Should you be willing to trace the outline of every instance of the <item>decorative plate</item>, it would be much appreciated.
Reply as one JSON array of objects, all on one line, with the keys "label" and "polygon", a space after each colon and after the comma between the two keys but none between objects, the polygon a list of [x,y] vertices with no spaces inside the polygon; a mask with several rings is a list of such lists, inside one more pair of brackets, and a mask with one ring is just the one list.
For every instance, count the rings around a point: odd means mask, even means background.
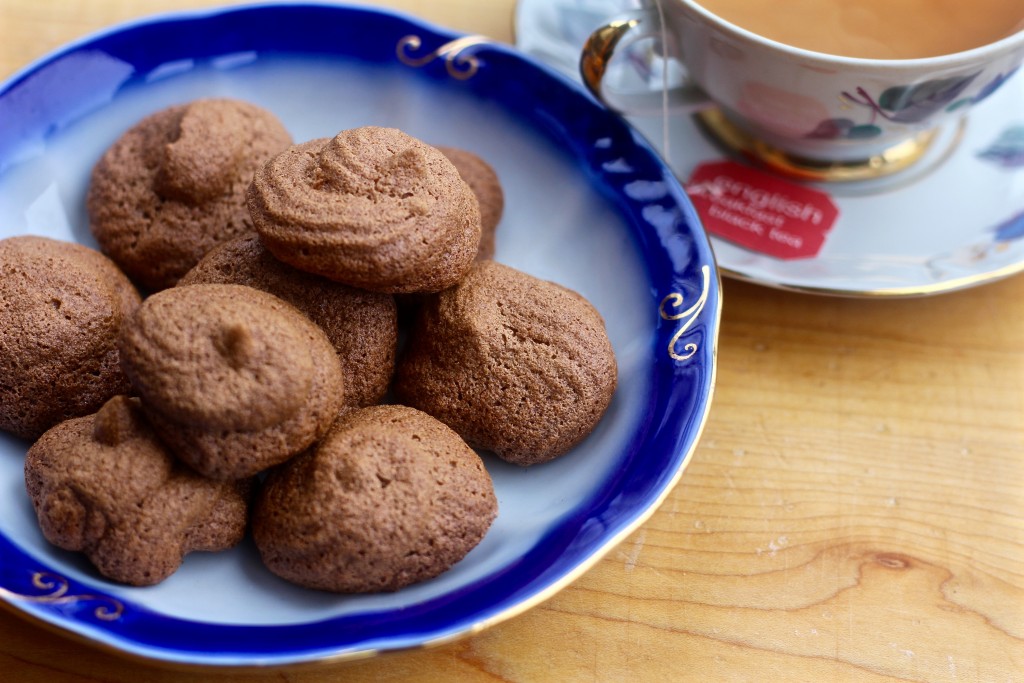
[{"label": "decorative plate", "polygon": [[[994,84],[985,102],[975,106],[963,124],[940,130],[922,159],[907,170],[880,181],[812,184],[829,195],[839,211],[820,252],[812,257],[788,260],[757,252],[712,234],[711,239],[722,274],[769,286],[820,294],[859,297],[924,296],[981,284],[1024,271],[1024,69]],[[591,32],[610,18],[637,6],[640,0],[518,0],[516,16],[517,47],[579,82],[578,64],[583,44]],[[707,135],[696,116],[678,115],[668,117],[627,115],[626,119],[652,142],[681,180],[687,181],[699,165],[739,158]],[[617,85],[660,89],[662,80],[647,58],[642,56],[612,66]]]},{"label": "decorative plate", "polygon": [[471,149],[494,165],[506,191],[506,211],[498,230],[497,260],[580,291],[604,315],[619,363],[620,385],[608,412],[593,434],[569,454],[546,465],[520,469],[484,455],[497,491],[501,513],[486,537],[462,562],[436,579],[389,594],[349,596],[306,590],[283,582],[264,569],[249,542],[224,553],[189,555],[180,570],[158,586],[134,589],[105,581],[81,556],[54,548],[43,539],[24,489],[22,465],[27,443],[0,434],[0,604],[27,617],[125,654],[165,662],[216,667],[292,664],[425,646],[471,634],[538,604],[581,574],[651,515],[680,477],[703,428],[712,395],[720,308],[718,275],[708,241],[682,188],[646,142],[620,119],[596,104],[571,81],[508,47],[450,32],[394,13],[340,6],[286,4],[171,15],[121,26],[79,41],[27,67],[0,88],[0,237],[32,233],[94,245],[83,207],[89,172],[103,150],[139,118],[168,105],[204,96],[236,96],[275,111],[298,141],[333,134],[342,129],[370,124],[398,127],[429,142]]}]

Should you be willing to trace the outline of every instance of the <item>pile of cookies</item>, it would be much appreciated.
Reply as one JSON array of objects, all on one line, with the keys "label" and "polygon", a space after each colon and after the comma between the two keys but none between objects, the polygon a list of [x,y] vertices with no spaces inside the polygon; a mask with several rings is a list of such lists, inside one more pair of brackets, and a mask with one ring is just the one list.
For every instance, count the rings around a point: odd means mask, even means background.
[{"label": "pile of cookies", "polygon": [[618,376],[614,355],[600,314],[580,294],[491,260],[504,200],[499,178],[485,161],[467,150],[435,147],[393,128],[363,127],[295,145],[274,115],[249,103],[219,98],[178,105],[148,116],[116,141],[94,168],[87,200],[90,227],[102,251],[31,235],[0,240],[0,428],[33,442],[25,459],[26,485],[45,537],[58,547],[83,552],[105,577],[135,585],[155,584],[173,573],[189,551],[231,548],[249,531],[268,570],[297,585],[337,592],[389,591],[436,576],[460,560],[481,541],[498,513],[494,488],[477,448],[522,466],[544,463],[569,451],[593,430],[610,404]]}]

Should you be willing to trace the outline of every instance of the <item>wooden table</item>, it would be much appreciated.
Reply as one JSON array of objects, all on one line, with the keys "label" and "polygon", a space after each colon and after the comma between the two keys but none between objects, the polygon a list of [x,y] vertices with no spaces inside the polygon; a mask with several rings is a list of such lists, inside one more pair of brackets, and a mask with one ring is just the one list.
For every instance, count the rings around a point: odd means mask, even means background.
[{"label": "wooden table", "polygon": [[[1024,275],[966,291],[917,300],[843,300],[788,293],[726,279],[716,395],[702,442],[677,488],[649,521],[571,586],[534,609],[470,638],[440,647],[332,666],[223,674],[216,680],[359,681],[459,680],[470,681],[1024,681]],[[197,0],[0,0],[0,78],[74,37],[120,20],[163,10],[214,4]],[[0,679],[7,681],[192,681],[196,676],[121,659],[33,626],[0,609]],[[512,41],[513,0],[392,0],[386,3],[458,29]]]}]

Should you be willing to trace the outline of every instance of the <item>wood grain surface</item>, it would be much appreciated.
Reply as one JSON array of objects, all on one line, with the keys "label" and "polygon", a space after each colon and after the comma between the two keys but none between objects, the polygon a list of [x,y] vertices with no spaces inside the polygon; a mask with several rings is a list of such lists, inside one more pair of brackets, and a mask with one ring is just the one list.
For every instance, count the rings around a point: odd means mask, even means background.
[{"label": "wood grain surface", "polygon": [[[203,674],[203,679],[231,681],[724,681],[1024,681],[1024,276],[969,290],[916,300],[847,300],[788,293],[726,279],[716,395],[702,441],[681,482],[649,521],[581,578],[546,602],[478,635],[439,647],[354,662],[297,668]],[[0,609],[0,681],[194,681],[199,676],[124,659],[37,627]],[[63,43],[120,20],[161,11],[214,4],[200,1],[146,0],[0,0],[0,78]],[[394,1],[385,3],[455,28],[512,42],[513,0]]]}]

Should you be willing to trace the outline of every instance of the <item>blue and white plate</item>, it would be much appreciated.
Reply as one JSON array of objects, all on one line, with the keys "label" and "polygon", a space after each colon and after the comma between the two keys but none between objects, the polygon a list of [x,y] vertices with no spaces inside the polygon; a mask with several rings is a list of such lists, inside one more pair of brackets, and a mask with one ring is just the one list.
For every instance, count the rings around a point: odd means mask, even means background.
[{"label": "blue and white plate", "polygon": [[521,469],[484,456],[496,487],[501,512],[484,541],[453,569],[430,581],[386,595],[343,596],[297,588],[268,573],[249,543],[223,553],[190,555],[178,572],[157,587],[131,588],[104,581],[82,557],[49,546],[38,529],[23,483],[24,442],[0,434],[0,603],[17,613],[126,654],[166,662],[210,666],[277,665],[356,656],[439,643],[483,629],[539,603],[576,578],[652,514],[680,477],[705,423],[713,388],[720,305],[718,275],[708,241],[680,184],[639,135],[562,76],[511,49],[391,13],[338,6],[288,4],[173,15],[121,26],[75,43],[25,69],[0,87],[0,237],[28,233],[93,244],[83,206],[90,169],[106,147],[142,116],[175,103],[206,96],[230,96],[252,101],[278,114],[298,141],[370,124],[398,127],[429,142],[471,149],[494,165],[506,191],[506,211],[498,231],[497,260],[580,291],[603,313],[618,358],[621,383],[609,411],[593,434],[570,454],[545,465]]}]

